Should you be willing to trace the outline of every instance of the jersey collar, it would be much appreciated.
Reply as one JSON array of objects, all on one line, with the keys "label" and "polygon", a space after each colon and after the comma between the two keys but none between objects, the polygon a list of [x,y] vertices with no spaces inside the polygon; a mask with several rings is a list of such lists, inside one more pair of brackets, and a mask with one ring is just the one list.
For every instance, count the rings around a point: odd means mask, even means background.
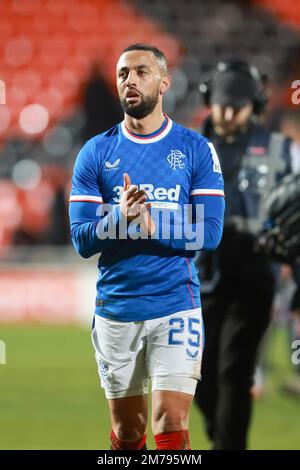
[{"label": "jersey collar", "polygon": [[172,127],[173,122],[172,121],[167,115],[165,115],[166,119],[161,128],[157,131],[149,135],[141,135],[135,134],[128,130],[126,126],[124,121],[122,121],[121,126],[122,131],[125,137],[130,140],[136,143],[141,144],[148,144],[156,142],[164,138],[170,131]]}]

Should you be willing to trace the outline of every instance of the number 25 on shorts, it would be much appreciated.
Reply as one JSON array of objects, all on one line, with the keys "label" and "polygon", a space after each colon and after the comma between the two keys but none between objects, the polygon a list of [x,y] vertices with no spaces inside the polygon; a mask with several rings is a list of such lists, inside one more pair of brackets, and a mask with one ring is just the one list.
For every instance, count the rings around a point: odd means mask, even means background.
[{"label": "number 25 on shorts", "polygon": [[188,328],[188,334],[187,338],[189,346],[198,348],[200,345],[200,320],[197,318],[171,318],[168,324],[172,327],[169,332],[168,341],[168,345],[183,345],[185,337],[186,332],[186,328]]}]

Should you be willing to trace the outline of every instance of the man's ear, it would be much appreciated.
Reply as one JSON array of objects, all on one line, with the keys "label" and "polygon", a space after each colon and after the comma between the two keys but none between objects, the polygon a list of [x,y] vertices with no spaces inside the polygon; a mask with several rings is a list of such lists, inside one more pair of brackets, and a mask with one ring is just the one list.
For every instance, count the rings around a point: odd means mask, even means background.
[{"label": "man's ear", "polygon": [[164,75],[161,82],[160,87],[160,94],[162,95],[166,93],[169,89],[171,86],[171,77],[168,75]]}]

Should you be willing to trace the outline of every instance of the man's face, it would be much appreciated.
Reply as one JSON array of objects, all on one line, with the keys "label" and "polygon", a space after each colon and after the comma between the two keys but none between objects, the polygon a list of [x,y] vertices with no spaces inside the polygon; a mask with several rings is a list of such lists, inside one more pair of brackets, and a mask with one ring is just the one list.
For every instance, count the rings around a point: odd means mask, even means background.
[{"label": "man's face", "polygon": [[212,119],[216,133],[223,137],[229,136],[234,134],[245,128],[248,123],[253,112],[253,107],[252,102],[240,108],[236,108],[229,106],[223,106],[216,104],[211,104]]},{"label": "man's face", "polygon": [[147,116],[153,111],[162,95],[170,87],[169,78],[160,67],[154,54],[150,51],[142,51],[137,50],[123,53],[120,58],[117,65],[117,84],[118,92],[121,104],[125,113],[134,118],[141,119]]}]

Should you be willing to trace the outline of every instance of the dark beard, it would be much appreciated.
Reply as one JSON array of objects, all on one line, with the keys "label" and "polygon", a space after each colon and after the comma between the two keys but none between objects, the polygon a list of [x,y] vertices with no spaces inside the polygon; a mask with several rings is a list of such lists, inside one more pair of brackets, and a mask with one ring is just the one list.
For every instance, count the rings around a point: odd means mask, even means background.
[{"label": "dark beard", "polygon": [[154,109],[158,101],[159,92],[156,93],[158,94],[152,96],[142,97],[140,103],[131,105],[126,102],[126,99],[121,99],[121,105],[125,113],[130,116],[136,119],[140,119],[144,118],[150,114]]}]

